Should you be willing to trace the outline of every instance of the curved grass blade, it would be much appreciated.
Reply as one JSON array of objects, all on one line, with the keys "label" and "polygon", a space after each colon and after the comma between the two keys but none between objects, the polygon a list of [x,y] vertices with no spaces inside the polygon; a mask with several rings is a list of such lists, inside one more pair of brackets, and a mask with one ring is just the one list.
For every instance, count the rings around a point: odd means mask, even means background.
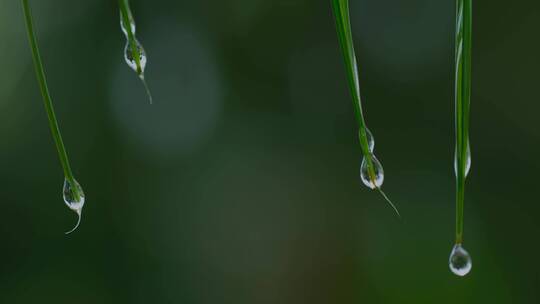
[{"label": "curved grass blade", "polygon": [[395,205],[388,197],[384,191],[379,187],[377,189],[379,192],[392,208],[398,216],[399,217],[401,218],[401,215],[399,211]]},{"label": "curved grass blade", "polygon": [[[370,143],[368,137],[369,132],[366,125],[363,113],[360,89],[356,57],[353,42],[349,12],[349,4],[348,0],[332,0],[332,8],[335,19],[337,33],[341,50],[345,63],[350,92],[352,97],[355,115],[358,124],[359,132],[359,140],[363,155],[367,165],[366,185],[373,189],[378,189],[385,199],[396,212],[399,215],[396,207],[380,189],[383,181],[377,178],[379,170],[376,165],[380,166],[374,155],[370,148]],[[381,166],[380,171],[383,171]]]},{"label": "curved grass blade", "polygon": [[52,101],[47,84],[44,70],[34,29],[33,20],[28,0],[21,0],[25,19],[27,34],[31,49],[34,66],[36,74],[48,119],[49,125],[64,173],[65,180],[63,194],[64,200],[68,207],[77,213],[80,221],[80,216],[84,203],[84,194],[80,186],[75,179],[71,169],[68,157],[59,128]]},{"label": "curved grass blade", "polygon": [[469,128],[471,86],[472,38],[472,0],[457,0],[456,5],[456,15],[455,66],[455,123],[456,151],[454,160],[456,177],[456,220],[455,245],[450,257],[449,265],[451,269],[456,275],[463,276],[469,272],[472,266],[471,260],[469,255],[462,247],[463,237],[464,217],[465,181],[469,171],[470,161]]},{"label": "curved grass blade", "polygon": [[146,54],[143,47],[136,38],[135,33],[135,23],[129,4],[129,0],[119,0],[120,16],[121,20],[120,20],[122,31],[124,32],[127,42],[124,52],[125,59],[128,65],[134,70],[141,80],[151,104],[154,102],[150,91],[145,79],[144,74],[146,63]]}]

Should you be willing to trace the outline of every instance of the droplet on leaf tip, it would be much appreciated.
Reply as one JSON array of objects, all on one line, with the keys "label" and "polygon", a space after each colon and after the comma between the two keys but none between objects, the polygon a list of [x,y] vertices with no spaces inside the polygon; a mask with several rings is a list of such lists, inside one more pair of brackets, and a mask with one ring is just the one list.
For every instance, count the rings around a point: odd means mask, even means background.
[{"label": "droplet on leaf tip", "polygon": [[366,157],[363,158],[361,166],[361,179],[364,184],[371,189],[381,188],[384,180],[384,172],[383,168],[381,164],[376,157],[372,153],[371,159],[373,166],[373,172],[370,171]]},{"label": "droplet on leaf tip", "polygon": [[450,255],[449,260],[449,267],[452,272],[456,275],[460,276],[464,276],[468,274],[472,268],[472,260],[468,252],[463,248],[461,244],[456,244],[453,248]]},{"label": "droplet on leaf tip", "polygon": [[79,183],[75,179],[71,182],[67,179],[65,179],[63,189],[63,199],[68,208],[75,212],[77,214],[78,218],[77,222],[74,228],[66,233],[67,234],[71,233],[77,229],[80,223],[82,215],[82,210],[84,206],[85,200],[85,195],[83,190]]}]

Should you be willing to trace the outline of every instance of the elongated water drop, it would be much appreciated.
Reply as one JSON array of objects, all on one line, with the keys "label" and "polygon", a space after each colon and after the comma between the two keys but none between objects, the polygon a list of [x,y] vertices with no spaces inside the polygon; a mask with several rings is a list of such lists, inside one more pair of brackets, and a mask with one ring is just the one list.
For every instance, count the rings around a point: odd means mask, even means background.
[{"label": "elongated water drop", "polygon": [[124,51],[124,56],[126,63],[141,77],[145,77],[143,76],[147,60],[145,51],[141,44],[136,40],[135,39],[136,46],[139,54],[140,70],[137,64],[137,62],[134,55],[133,51],[129,42],[127,42]]},{"label": "elongated water drop", "polygon": [[[375,145],[374,138],[370,130],[366,128],[365,128],[367,140],[368,144],[369,152],[373,153]],[[363,132],[359,131],[359,136],[361,142],[362,133]]]},{"label": "elongated water drop", "polygon": [[366,157],[363,158],[361,166],[361,179],[364,184],[368,187],[372,189],[380,188],[382,186],[384,179],[384,172],[383,168],[381,164],[376,157],[372,153],[371,159],[373,166],[373,170],[371,173],[370,171]]},{"label": "elongated water drop", "polygon": [[124,58],[129,67],[134,70],[141,80],[142,81],[151,105],[153,100],[151,93],[145,79],[144,74],[147,60],[147,56],[145,50],[135,36],[136,27],[134,19],[130,9],[128,0],[119,0],[120,16],[120,21],[121,29],[125,36],[127,41],[124,51]]},{"label": "elongated water drop", "polygon": [[461,244],[456,244],[453,248],[449,258],[449,266],[451,271],[455,274],[459,276],[463,276],[467,275],[470,271],[472,267],[472,261],[470,256],[468,252],[463,248]]},{"label": "elongated water drop", "polygon": [[[130,28],[131,26],[131,31],[132,35],[135,35],[136,29],[136,27],[135,22],[131,13],[132,12],[129,12],[127,18],[129,22]],[[124,17],[122,13],[122,11],[120,11],[120,22],[121,28],[123,32],[127,39],[129,39],[129,34],[128,36],[127,28],[124,21]]]},{"label": "elongated water drop", "polygon": [[63,190],[63,198],[66,205],[72,210],[77,213],[78,217],[77,222],[74,228],[65,233],[68,234],[77,229],[80,223],[82,214],[82,210],[84,206],[85,200],[85,195],[82,188],[79,183],[75,180],[72,182],[68,181],[68,179],[65,179]]},{"label": "elongated water drop", "polygon": [[[465,162],[465,177],[467,177],[471,168],[471,156],[470,145],[467,145],[466,157]],[[457,171],[458,165],[458,160],[457,151],[457,147],[455,152],[454,159],[454,168],[456,176],[458,175],[458,169]]]}]

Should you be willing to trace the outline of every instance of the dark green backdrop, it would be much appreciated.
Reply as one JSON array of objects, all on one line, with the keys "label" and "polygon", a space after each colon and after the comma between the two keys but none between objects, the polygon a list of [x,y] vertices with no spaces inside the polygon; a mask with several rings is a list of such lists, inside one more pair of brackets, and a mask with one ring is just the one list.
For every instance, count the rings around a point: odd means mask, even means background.
[{"label": "dark green backdrop", "polygon": [[63,235],[75,222],[75,215],[64,206],[61,196],[63,176],[52,141],[32,65],[19,0],[0,0],[0,303],[164,303],[207,304],[492,303],[536,303],[540,301],[538,197],[539,139],[540,2],[536,1],[474,1],[473,87],[471,128],[472,170],[468,180],[465,216],[465,245],[474,259],[471,275],[462,279],[450,274],[447,263],[454,232],[453,123],[453,63],[454,1],[412,0],[351,0],[351,12],[367,121],[376,141],[376,152],[386,171],[385,189],[399,207],[404,219],[400,222],[379,195],[363,186],[359,180],[360,149],[329,1],[272,0],[131,1],[138,35],[149,56],[146,76],[156,103],[149,106],[142,86],[121,56],[125,41],[121,32],[116,1],[80,0],[31,1],[46,71],[73,168],[88,197],[81,227],[74,235]]}]

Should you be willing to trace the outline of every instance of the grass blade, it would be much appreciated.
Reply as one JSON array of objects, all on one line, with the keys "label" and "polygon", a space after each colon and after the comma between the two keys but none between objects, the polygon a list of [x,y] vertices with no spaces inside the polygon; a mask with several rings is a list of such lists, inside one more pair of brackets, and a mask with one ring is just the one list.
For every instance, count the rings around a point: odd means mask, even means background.
[{"label": "grass blade", "polygon": [[455,119],[456,145],[454,162],[456,178],[456,230],[455,243],[449,258],[449,268],[456,275],[461,277],[466,275],[472,270],[472,260],[470,254],[462,247],[463,239],[464,217],[465,182],[470,166],[469,127],[469,123],[471,88],[472,32],[472,0],[457,0],[456,5],[457,9],[456,18],[456,36],[455,47],[456,51],[455,58],[456,63],[455,88]]},{"label": "grass blade", "polygon": [[22,0],[28,38],[30,44],[34,66],[36,74],[48,119],[51,132],[55,142],[60,161],[64,171],[65,177],[71,181],[74,180],[70,165],[57,120],[47,84],[44,70],[35,34],[32,16],[28,0]]},{"label": "grass blade", "polygon": [[350,21],[348,0],[332,0],[332,6],[336,24],[336,29],[342,53],[345,63],[350,92],[353,100],[354,111],[360,132],[359,133],[360,142],[364,155],[370,154],[366,132],[366,125],[363,113],[358,74],[357,64],[352,35]]},{"label": "grass blade", "polygon": [[69,232],[73,231],[78,227],[84,202],[84,194],[82,189],[74,177],[60,131],[49,90],[47,84],[44,70],[41,58],[35,33],[32,15],[28,0],[21,0],[23,8],[26,26],[27,34],[30,45],[36,74],[47,115],[50,129],[52,134],[63,170],[65,179],[63,193],[64,201],[69,208],[77,213],[79,218],[76,227]]},{"label": "grass blade", "polygon": [[375,165],[373,152],[369,149],[368,132],[363,113],[361,96],[356,55],[354,49],[349,10],[349,4],[348,0],[332,0],[332,8],[335,19],[337,35],[345,64],[350,93],[352,97],[354,110],[359,132],[359,140],[363,155],[367,163],[368,177],[374,187],[368,186],[373,189],[377,188],[381,194],[399,216],[399,214],[396,207],[380,189],[380,185],[376,184],[376,171],[378,171]]},{"label": "grass blade", "polygon": [[469,130],[469,120],[471,89],[471,72],[472,50],[472,0],[457,0],[455,55],[456,72],[455,79],[455,119],[456,153],[455,157],[456,171],[456,243],[462,243],[463,239],[464,213],[465,183],[466,177],[468,171],[468,163],[470,163]]}]

